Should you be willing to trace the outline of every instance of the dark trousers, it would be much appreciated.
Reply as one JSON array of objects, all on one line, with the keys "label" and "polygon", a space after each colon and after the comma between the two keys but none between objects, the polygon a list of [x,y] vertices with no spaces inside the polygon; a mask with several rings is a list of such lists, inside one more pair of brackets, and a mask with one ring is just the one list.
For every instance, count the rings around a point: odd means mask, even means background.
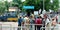
[{"label": "dark trousers", "polygon": [[19,26],[18,24],[18,29],[16,30],[21,30],[20,26],[21,28],[21,23]]},{"label": "dark trousers", "polygon": [[35,28],[35,30],[38,29],[36,30],[41,30],[39,29],[43,26],[39,25],[36,25]]},{"label": "dark trousers", "polygon": [[[45,27],[45,26],[46,25],[42,26]],[[45,30],[45,28],[42,29]]]}]

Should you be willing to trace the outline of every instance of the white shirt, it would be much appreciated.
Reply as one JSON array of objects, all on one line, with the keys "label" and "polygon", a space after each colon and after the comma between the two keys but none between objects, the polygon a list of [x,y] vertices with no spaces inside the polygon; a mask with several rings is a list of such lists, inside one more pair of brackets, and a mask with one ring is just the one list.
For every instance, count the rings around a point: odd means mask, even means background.
[{"label": "white shirt", "polygon": [[46,22],[46,26],[48,22],[49,23],[50,22],[48,18],[47,17],[45,24]]},{"label": "white shirt", "polygon": [[59,24],[60,21],[60,15],[57,16],[58,22]]}]

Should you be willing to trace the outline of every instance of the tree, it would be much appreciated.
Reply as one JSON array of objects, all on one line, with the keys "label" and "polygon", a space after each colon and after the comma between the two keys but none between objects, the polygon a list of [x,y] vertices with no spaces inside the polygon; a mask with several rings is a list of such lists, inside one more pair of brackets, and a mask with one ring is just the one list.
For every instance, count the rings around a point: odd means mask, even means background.
[{"label": "tree", "polygon": [[59,7],[59,3],[58,0],[53,0],[53,3],[50,2],[50,0],[46,0],[44,1],[45,3],[45,8],[44,6],[45,10],[49,11],[48,10],[50,9],[56,11],[57,11]]},{"label": "tree", "polygon": [[21,4],[22,4],[21,0],[13,0],[13,3],[15,3],[11,5],[15,6],[14,5],[20,9],[22,9],[21,6],[22,8]]},{"label": "tree", "polygon": [[[21,10],[25,10],[23,9],[23,6],[34,6],[34,11],[38,11],[39,9],[42,9],[43,10],[43,0],[26,0],[27,1],[21,2],[21,0],[13,0],[14,4],[17,5],[19,7],[19,9],[21,9]],[[56,11],[59,8],[59,5],[58,4],[59,4],[58,0],[53,0],[53,3],[50,2],[50,0],[44,0],[44,8],[45,10],[49,11],[49,9]],[[33,9],[28,9],[30,13],[30,10],[33,10]],[[17,4],[15,4],[16,2]],[[15,6],[13,5],[13,6]],[[18,5],[17,4],[18,4]]]},{"label": "tree", "polygon": [[7,11],[9,9],[10,3],[7,1],[4,2],[6,7],[5,7]]},{"label": "tree", "polygon": [[37,11],[41,8],[42,10],[42,1],[40,0],[26,0],[23,4],[23,6],[34,6],[34,9],[27,9],[27,12],[31,12],[34,13],[32,12]]},{"label": "tree", "polygon": [[3,14],[4,13],[6,8],[5,3],[1,2],[0,3],[0,14]]}]

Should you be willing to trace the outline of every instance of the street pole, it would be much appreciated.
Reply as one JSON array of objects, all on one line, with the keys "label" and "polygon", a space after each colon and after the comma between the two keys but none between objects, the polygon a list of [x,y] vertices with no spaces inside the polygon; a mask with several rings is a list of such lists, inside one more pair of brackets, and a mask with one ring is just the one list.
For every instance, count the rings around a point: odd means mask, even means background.
[{"label": "street pole", "polygon": [[43,1],[43,11],[44,9],[44,0]]}]

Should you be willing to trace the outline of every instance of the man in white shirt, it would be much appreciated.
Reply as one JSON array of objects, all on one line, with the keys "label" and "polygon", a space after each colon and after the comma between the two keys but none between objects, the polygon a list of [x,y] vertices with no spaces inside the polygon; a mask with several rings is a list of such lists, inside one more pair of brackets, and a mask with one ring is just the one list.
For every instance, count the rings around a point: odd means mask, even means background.
[{"label": "man in white shirt", "polygon": [[57,17],[58,22],[60,25],[60,14],[58,14]]}]

